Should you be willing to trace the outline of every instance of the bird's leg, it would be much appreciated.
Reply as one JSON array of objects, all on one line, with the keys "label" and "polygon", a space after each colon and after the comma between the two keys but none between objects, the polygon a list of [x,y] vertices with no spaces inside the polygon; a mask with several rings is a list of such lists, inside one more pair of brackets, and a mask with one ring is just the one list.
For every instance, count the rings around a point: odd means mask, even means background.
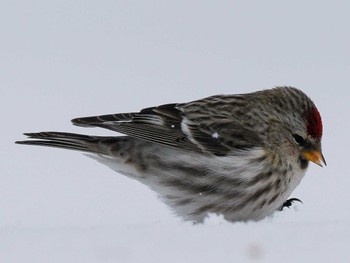
[{"label": "bird's leg", "polygon": [[293,202],[297,201],[298,202],[303,203],[300,199],[296,198],[289,198],[291,199],[287,199],[279,209],[279,211],[282,211],[285,207],[290,208],[292,206]]}]

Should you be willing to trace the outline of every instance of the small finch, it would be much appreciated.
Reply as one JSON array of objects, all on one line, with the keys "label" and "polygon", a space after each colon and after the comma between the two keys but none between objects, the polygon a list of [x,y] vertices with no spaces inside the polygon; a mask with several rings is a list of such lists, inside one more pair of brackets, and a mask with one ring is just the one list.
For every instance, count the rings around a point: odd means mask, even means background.
[{"label": "small finch", "polygon": [[227,221],[238,221],[259,220],[285,207],[289,207],[293,201],[301,201],[296,198],[287,199],[304,176],[310,161],[319,165],[326,164],[321,150],[322,124],[319,112],[310,98],[301,91],[292,87],[278,87],[272,89],[237,95],[217,95],[187,103],[176,103],[147,108],[137,112],[113,114],[72,119],[73,124],[84,127],[101,127],[124,134],[124,136],[92,136],[60,132],[25,133],[31,140],[17,141],[21,144],[47,146],[75,150],[87,153],[94,159],[108,166],[117,172],[137,180],[151,188],[183,219],[202,223],[208,213],[222,214]]}]

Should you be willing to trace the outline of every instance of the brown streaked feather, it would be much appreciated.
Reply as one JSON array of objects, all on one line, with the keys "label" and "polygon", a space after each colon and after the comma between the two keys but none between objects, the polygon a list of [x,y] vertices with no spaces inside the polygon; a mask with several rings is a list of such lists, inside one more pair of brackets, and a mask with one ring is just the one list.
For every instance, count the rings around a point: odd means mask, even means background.
[{"label": "brown streaked feather", "polygon": [[[203,107],[203,103],[211,102],[215,104],[218,99],[234,99],[234,97],[220,96],[214,96],[186,104],[179,104],[173,103],[142,109],[139,113],[133,112],[78,118],[72,120],[73,124],[80,126],[91,127],[100,127],[125,134],[140,139],[173,147],[180,147],[188,150],[221,156],[225,156],[230,152],[239,149],[246,149],[252,147],[252,145],[261,145],[261,141],[258,135],[251,130],[244,128],[241,122],[229,119],[227,115],[221,115],[220,109]],[[186,125],[190,134],[185,133],[183,125]],[[210,119],[214,112],[215,116],[215,122]],[[232,110],[235,110],[235,104],[231,104]],[[188,123],[183,122],[184,118],[189,119]],[[218,133],[218,137],[212,135]]]}]

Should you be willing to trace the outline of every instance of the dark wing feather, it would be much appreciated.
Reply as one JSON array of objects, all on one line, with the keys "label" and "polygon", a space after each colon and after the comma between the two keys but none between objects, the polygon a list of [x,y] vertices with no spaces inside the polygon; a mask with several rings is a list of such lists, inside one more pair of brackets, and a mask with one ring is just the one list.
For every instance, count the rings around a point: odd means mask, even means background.
[{"label": "dark wing feather", "polygon": [[211,152],[216,155],[223,156],[231,152],[233,153],[236,150],[242,150],[251,148],[259,146],[262,146],[262,142],[258,135],[253,131],[251,129],[245,128],[239,123],[234,121],[223,121],[225,122],[212,123],[208,125],[203,124],[197,125],[193,127],[190,126],[192,136],[201,146],[206,151]]},{"label": "dark wing feather", "polygon": [[[139,112],[114,114],[72,119],[74,125],[89,127],[101,127],[122,133],[136,138],[170,146],[177,147],[194,151],[223,156],[237,149],[245,149],[262,144],[257,134],[250,129],[244,128],[239,120],[233,120],[228,111],[221,111],[216,105],[223,105],[218,103],[219,99],[227,99],[227,97],[216,96],[185,104],[168,104],[155,107],[145,108]],[[240,107],[232,102],[230,107]],[[229,97],[230,101],[234,100],[234,97]]]},{"label": "dark wing feather", "polygon": [[86,127],[100,127],[115,131],[140,139],[153,142],[175,147],[180,147],[195,151],[202,151],[200,148],[188,140],[187,136],[183,133],[181,128],[182,116],[182,112],[175,106],[178,104],[168,104],[155,107],[146,108],[137,113],[123,113],[97,116],[78,118],[72,120],[73,124]]}]

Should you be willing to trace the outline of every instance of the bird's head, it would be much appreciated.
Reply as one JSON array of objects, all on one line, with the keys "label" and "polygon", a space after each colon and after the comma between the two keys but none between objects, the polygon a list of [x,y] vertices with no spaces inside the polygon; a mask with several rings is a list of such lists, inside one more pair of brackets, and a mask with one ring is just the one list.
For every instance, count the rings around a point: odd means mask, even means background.
[{"label": "bird's head", "polygon": [[327,164],[322,153],[321,144],[321,140],[323,131],[323,127],[321,117],[319,112],[315,106],[312,106],[305,112],[303,114],[304,121],[300,123],[300,127],[295,129],[291,134],[295,146],[299,150],[300,154],[300,158],[305,161],[310,161],[320,166]]}]

